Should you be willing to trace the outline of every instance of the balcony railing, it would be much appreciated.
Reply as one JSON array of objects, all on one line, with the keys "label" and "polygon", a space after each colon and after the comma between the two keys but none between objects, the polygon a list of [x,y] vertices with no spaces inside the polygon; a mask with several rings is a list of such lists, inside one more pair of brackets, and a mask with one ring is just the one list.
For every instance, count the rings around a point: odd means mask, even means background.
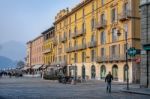
[{"label": "balcony railing", "polygon": [[48,48],[44,50],[43,53],[43,54],[50,53],[52,51],[51,48]]},{"label": "balcony railing", "polygon": [[84,44],[82,44],[78,46],[78,50],[82,50],[86,49],[87,46],[85,42]]},{"label": "balcony railing", "polygon": [[[126,59],[126,55],[124,54],[120,55],[113,55],[109,57],[109,60],[110,62],[115,61],[125,61]],[[131,60],[131,57],[128,56],[128,60]]]},{"label": "balcony railing", "polygon": [[121,21],[125,21],[129,19],[132,15],[132,12],[129,10],[125,10],[127,11],[122,11],[119,15],[119,20]]},{"label": "balcony railing", "polygon": [[98,63],[108,62],[109,58],[106,56],[101,57],[103,56],[98,56],[97,55],[96,60]]},{"label": "balcony railing", "polygon": [[68,47],[70,48],[66,48],[66,52],[69,53],[74,51],[74,48],[72,47]]},{"label": "balcony railing", "polygon": [[73,33],[72,34],[72,38],[80,37],[81,36],[85,34],[86,32],[86,30],[84,28],[83,30],[77,31]]},{"label": "balcony railing", "polygon": [[57,38],[55,36],[52,40],[55,46],[58,44]]},{"label": "balcony railing", "polygon": [[89,49],[90,48],[93,48],[97,46],[97,41],[90,41],[88,44]]},{"label": "balcony railing", "polygon": [[107,23],[107,21],[105,20],[101,20],[103,21],[99,21],[96,25],[95,27],[98,29],[104,29],[106,27]]},{"label": "balcony railing", "polygon": [[60,41],[63,42],[67,41],[67,36],[64,35],[61,39],[60,37]]}]

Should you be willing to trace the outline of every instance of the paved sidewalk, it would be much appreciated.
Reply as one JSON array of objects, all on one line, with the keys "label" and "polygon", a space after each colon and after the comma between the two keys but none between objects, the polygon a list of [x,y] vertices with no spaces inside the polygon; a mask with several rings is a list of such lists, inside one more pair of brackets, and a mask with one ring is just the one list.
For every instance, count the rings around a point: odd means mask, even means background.
[{"label": "paved sidewalk", "polygon": [[125,89],[120,90],[123,92],[136,94],[147,95],[149,95],[150,97],[150,89],[144,88],[131,88],[128,90],[124,88]]}]

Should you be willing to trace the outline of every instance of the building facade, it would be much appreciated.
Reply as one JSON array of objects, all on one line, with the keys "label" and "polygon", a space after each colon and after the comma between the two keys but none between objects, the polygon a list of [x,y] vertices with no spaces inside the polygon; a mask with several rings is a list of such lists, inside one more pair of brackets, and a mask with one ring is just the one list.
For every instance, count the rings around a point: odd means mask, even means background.
[{"label": "building facade", "polygon": [[[55,23],[54,21],[56,37],[58,41],[56,48],[56,56],[57,64],[63,67],[66,66],[67,68],[67,74],[71,76],[86,78],[93,79],[104,79],[107,73],[111,71],[113,75],[115,80],[118,81],[123,82],[127,80],[127,71],[125,68],[126,62],[125,64],[126,57],[125,59],[126,53],[126,45],[128,48],[132,47],[140,49],[140,20],[139,9],[138,11],[140,1],[136,0],[136,2],[133,0],[84,0],[74,8],[70,12],[68,9],[64,9],[59,12],[55,18]],[[129,78],[129,82],[138,82],[140,77],[139,73],[139,69],[140,65],[138,63],[134,62],[132,58],[128,56]],[[121,32],[121,36],[117,36],[117,32],[119,29]],[[126,44],[125,39],[126,34],[127,35],[128,45]]]},{"label": "building facade", "polygon": [[43,36],[41,35],[39,36],[33,40],[31,42],[31,53],[30,51],[31,55],[31,67],[35,66],[36,65],[43,65],[44,64],[43,57],[43,49],[42,51],[43,45]]},{"label": "building facade", "polygon": [[54,40],[55,42],[55,36],[54,27],[52,27],[42,33],[43,37],[44,37],[43,50],[44,65],[49,65],[49,66],[54,62],[55,58],[55,45]]},{"label": "building facade", "polygon": [[27,53],[26,60],[26,66],[29,67],[31,66],[31,48],[32,50],[31,46],[32,48],[31,43],[30,41],[28,42],[27,43],[27,50],[26,55]]},{"label": "building facade", "polygon": [[150,0],[141,0],[141,6],[140,4],[141,12],[141,35],[142,49],[143,47],[141,55],[142,59],[141,57],[142,60],[141,65],[141,83],[140,81],[141,87],[145,87],[149,88],[148,87],[150,88]]}]

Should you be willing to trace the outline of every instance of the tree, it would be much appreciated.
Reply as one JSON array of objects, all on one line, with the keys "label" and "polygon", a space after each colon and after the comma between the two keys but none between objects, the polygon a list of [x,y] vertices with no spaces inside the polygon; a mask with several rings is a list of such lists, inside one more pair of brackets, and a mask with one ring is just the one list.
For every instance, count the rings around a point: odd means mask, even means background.
[{"label": "tree", "polygon": [[25,63],[24,62],[20,60],[20,61],[17,62],[17,68],[19,68],[19,69],[24,67],[25,65]]}]

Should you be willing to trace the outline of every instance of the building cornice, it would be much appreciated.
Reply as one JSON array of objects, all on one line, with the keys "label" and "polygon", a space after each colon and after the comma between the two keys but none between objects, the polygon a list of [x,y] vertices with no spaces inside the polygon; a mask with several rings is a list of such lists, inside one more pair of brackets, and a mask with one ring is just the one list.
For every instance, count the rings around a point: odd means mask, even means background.
[{"label": "building cornice", "polygon": [[72,9],[69,13],[65,15],[56,21],[55,20],[54,25],[58,23],[64,19],[72,14],[77,11],[81,8],[93,1],[94,0],[86,0],[80,3],[75,7],[73,8]]}]

